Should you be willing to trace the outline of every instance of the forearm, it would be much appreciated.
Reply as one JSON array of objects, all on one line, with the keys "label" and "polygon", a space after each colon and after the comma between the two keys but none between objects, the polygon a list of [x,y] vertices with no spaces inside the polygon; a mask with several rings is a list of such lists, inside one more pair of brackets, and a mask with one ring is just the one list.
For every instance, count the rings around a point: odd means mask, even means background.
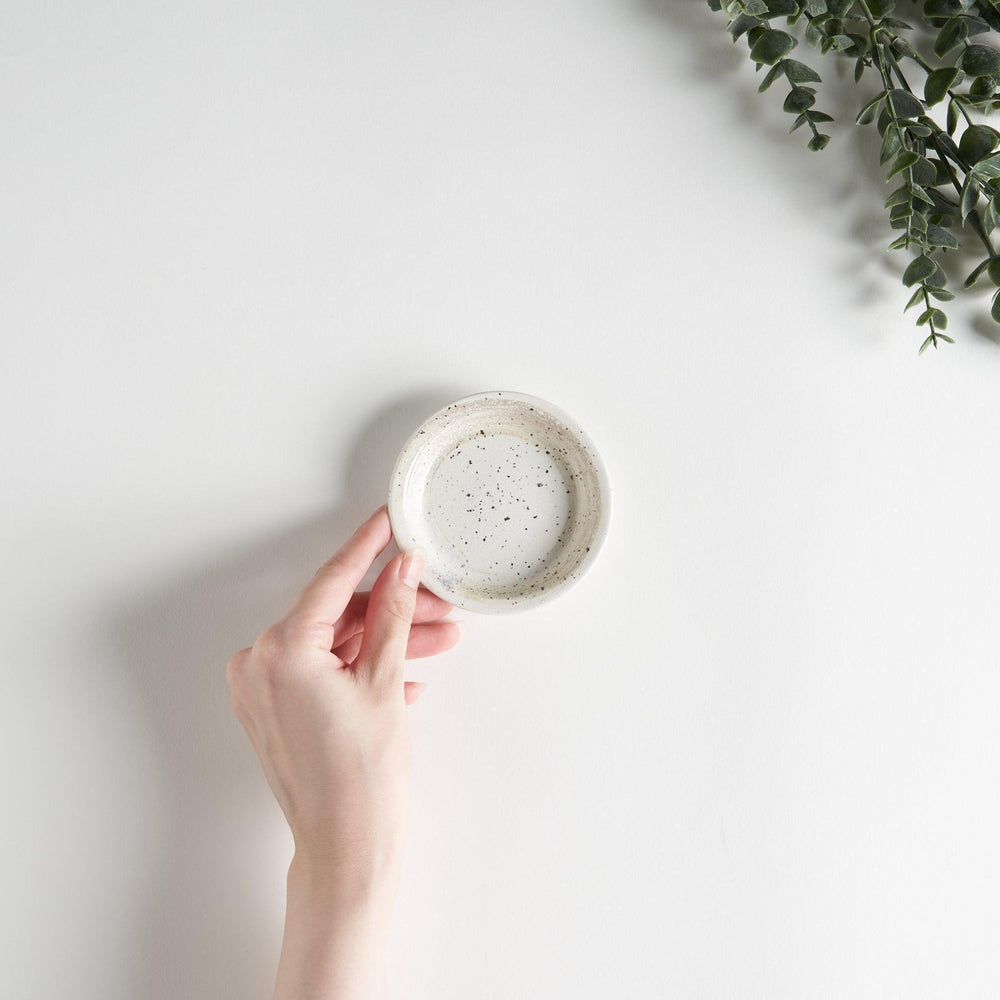
[{"label": "forearm", "polygon": [[295,857],[289,869],[284,934],[273,1000],[384,1000],[386,993],[386,946],[395,882],[393,873],[375,880],[353,881]]}]

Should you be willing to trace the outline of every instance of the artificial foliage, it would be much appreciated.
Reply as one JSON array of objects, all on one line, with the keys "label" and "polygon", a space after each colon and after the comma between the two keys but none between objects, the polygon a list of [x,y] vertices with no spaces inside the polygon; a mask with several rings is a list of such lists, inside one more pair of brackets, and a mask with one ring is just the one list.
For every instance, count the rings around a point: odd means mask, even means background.
[{"label": "artificial foliage", "polygon": [[969,288],[985,276],[994,286],[991,315],[1000,324],[1000,255],[995,246],[1000,219],[1000,132],[979,120],[1000,109],[1000,51],[991,43],[1000,29],[1000,0],[928,0],[896,4],[896,0],[707,0],[713,10],[724,13],[734,40],[745,39],[751,60],[766,73],[758,89],[763,92],[780,82],[785,92],[783,109],[794,117],[791,130],[807,128],[809,150],[820,151],[831,141],[827,128],[833,117],[820,109],[820,73],[789,55],[803,39],[826,57],[853,61],[855,83],[872,79],[879,92],[864,103],[855,119],[858,126],[874,126],[881,137],[880,161],[894,187],[885,202],[889,224],[899,234],[888,247],[911,255],[901,279],[912,292],[906,308],[918,307],[917,324],[928,331],[919,351],[946,341],[947,315],[941,306],[954,298],[941,260],[947,252],[972,241],[983,258],[963,283]]}]

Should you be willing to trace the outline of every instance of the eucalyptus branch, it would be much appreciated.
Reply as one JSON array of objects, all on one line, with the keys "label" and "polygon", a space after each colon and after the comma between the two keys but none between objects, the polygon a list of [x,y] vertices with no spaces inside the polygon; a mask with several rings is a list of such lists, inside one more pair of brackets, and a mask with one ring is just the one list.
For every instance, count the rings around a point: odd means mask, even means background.
[{"label": "eucalyptus branch", "polygon": [[[1000,32],[1000,0],[924,0],[919,8],[912,2],[910,14],[919,27],[895,17],[896,0],[707,0],[711,9],[724,12],[734,41],[746,36],[750,57],[758,69],[770,67],[758,90],[765,91],[781,77],[789,84],[783,110],[796,115],[791,131],[807,124],[812,134],[808,148],[821,151],[831,139],[816,126],[832,121],[831,115],[815,110],[816,84],[823,82],[815,69],[788,56],[801,35],[826,58],[853,58],[855,82],[861,84],[868,69],[874,69],[882,89],[863,106],[855,121],[862,126],[874,123],[881,137],[880,162],[899,184],[885,200],[891,228],[900,232],[889,249],[916,251],[901,276],[904,284],[914,289],[906,306],[923,305],[916,324],[930,330],[919,350],[953,340],[942,332],[948,326],[945,312],[933,303],[953,300],[943,265],[949,250],[958,249],[958,237],[971,231],[987,254],[964,282],[970,288],[985,273],[996,287],[991,313],[1000,324],[1000,258],[992,243],[992,233],[1000,224],[1000,131],[974,121],[972,113],[988,116],[1000,109],[1000,50],[975,37]],[[931,33],[935,63],[918,50],[908,36],[918,31]],[[901,62],[925,75],[920,93],[914,91]],[[944,127],[935,119],[932,109],[939,104],[944,110]],[[773,26],[784,19],[787,31]],[[958,199],[946,197],[952,188]]]}]

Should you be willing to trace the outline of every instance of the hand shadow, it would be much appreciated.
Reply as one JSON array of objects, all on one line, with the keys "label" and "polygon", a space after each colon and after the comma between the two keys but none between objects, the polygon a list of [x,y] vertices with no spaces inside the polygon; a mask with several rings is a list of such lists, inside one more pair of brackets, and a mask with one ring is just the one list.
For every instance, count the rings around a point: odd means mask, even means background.
[{"label": "hand shadow", "polygon": [[375,414],[361,430],[336,485],[342,499],[303,522],[193,567],[174,578],[153,582],[145,592],[130,596],[111,624],[125,684],[136,691],[154,730],[163,803],[161,837],[149,850],[149,897],[141,902],[135,949],[137,976],[131,995],[147,1000],[271,996],[281,923],[275,925],[274,886],[283,888],[285,853],[274,872],[276,833],[284,827],[249,743],[231,711],[224,667],[232,653],[247,645],[281,613],[312,573],[385,498],[394,458],[415,427],[434,411],[464,393],[441,387],[398,399]]}]

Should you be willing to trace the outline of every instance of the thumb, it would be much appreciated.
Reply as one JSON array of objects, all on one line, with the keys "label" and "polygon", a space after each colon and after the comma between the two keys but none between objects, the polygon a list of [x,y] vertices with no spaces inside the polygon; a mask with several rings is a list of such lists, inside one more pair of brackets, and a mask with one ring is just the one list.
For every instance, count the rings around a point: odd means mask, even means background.
[{"label": "thumb", "polygon": [[416,604],[417,590],[424,563],[423,553],[416,549],[398,555],[386,565],[373,586],[369,599],[361,645],[355,665],[356,672],[373,680],[383,681],[394,688],[402,679],[407,642]]}]

